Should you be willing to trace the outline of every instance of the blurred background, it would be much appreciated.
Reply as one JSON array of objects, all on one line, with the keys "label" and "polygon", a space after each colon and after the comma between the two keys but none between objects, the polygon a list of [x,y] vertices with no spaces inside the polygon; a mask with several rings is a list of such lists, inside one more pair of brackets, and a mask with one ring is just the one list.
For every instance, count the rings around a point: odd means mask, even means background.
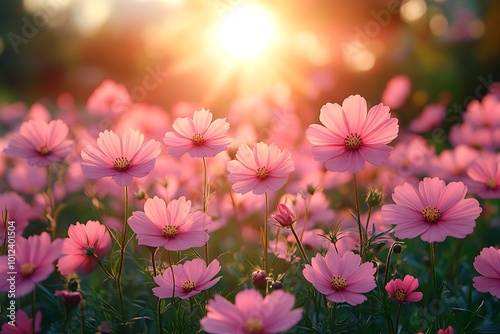
[{"label": "blurred background", "polygon": [[236,99],[263,98],[274,103],[292,102],[296,110],[315,119],[320,107],[327,102],[340,102],[349,95],[358,93],[368,99],[370,105],[378,103],[388,80],[397,75],[406,74],[412,82],[411,94],[404,108],[404,114],[417,114],[425,104],[438,102],[445,93],[450,104],[456,103],[464,110],[471,97],[479,99],[486,94],[486,87],[500,76],[500,45],[497,32],[500,15],[500,1],[444,0],[353,0],[347,1],[293,0],[254,1],[232,0],[5,0],[0,2],[0,104],[24,101],[28,106],[38,101],[51,109],[62,96],[79,106],[84,106],[89,95],[107,78],[126,85],[134,101],[156,104],[168,110],[180,102],[193,103],[209,109],[217,115],[225,115]]}]

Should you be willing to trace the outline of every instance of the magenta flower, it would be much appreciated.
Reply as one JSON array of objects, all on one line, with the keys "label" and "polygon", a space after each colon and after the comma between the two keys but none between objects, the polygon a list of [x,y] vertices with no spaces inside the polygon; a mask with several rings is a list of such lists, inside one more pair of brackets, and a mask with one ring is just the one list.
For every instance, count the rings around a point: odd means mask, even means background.
[{"label": "magenta flower", "polygon": [[35,333],[40,333],[41,331],[42,312],[38,311],[35,316],[35,320],[31,319],[25,311],[21,309],[18,309],[15,314],[15,327],[7,322],[2,325],[1,332],[3,334],[33,334],[33,320],[35,323]]},{"label": "magenta flower", "polygon": [[325,295],[330,300],[336,303],[341,303],[346,302],[353,306],[363,303],[367,298],[363,294],[373,290],[376,286],[374,275],[376,269],[371,262],[366,262],[360,265],[361,261],[361,257],[351,251],[347,252],[342,256],[334,251],[328,251],[324,258],[320,253],[311,259],[311,265],[306,264],[303,273],[304,277],[321,293]]},{"label": "magenta flower", "polygon": [[[0,193],[0,212],[4,213],[7,209],[7,222],[13,222],[12,224],[8,223],[7,227],[13,225],[15,229],[16,235],[21,235],[28,225],[29,224],[29,220],[38,216],[37,212],[28,204],[25,201],[20,195],[12,191],[8,191],[10,192]],[[5,235],[5,225],[0,220],[0,244],[3,244]]]},{"label": "magenta flower", "polygon": [[15,272],[16,297],[21,297],[32,291],[37,283],[44,281],[54,270],[53,262],[59,257],[61,253],[62,239],[57,239],[52,242],[50,236],[47,232],[41,233],[43,234],[31,236],[26,239],[20,236],[16,240],[16,259],[13,270],[8,261],[8,256],[0,256],[0,291],[4,292],[9,291],[9,282],[7,279],[12,275],[7,272]]},{"label": "magenta flower", "polygon": [[207,110],[203,109],[194,112],[193,118],[184,117],[176,119],[173,124],[173,131],[165,133],[164,141],[168,148],[168,154],[174,157],[179,157],[186,153],[193,157],[212,157],[225,150],[226,150],[231,141],[227,134],[229,128],[229,124],[225,119],[217,119],[212,122],[213,114]]},{"label": "magenta flower", "polygon": [[399,279],[400,278],[391,280],[386,284],[385,288],[388,293],[389,297],[393,298],[397,302],[401,304],[406,303],[413,302],[417,302],[423,299],[423,292],[415,292],[419,285],[418,279],[410,275],[406,275],[403,280]]},{"label": "magenta flower", "polygon": [[100,224],[98,221],[89,221],[85,224],[77,223],[69,227],[68,234],[69,238],[64,239],[62,250],[62,256],[59,260],[57,266],[60,273],[65,276],[75,272],[87,274],[93,271],[99,264],[98,260],[104,258],[111,247],[111,239],[105,225]]},{"label": "magenta flower", "polygon": [[232,188],[235,192],[243,194],[251,192],[257,195],[263,194],[269,190],[276,191],[280,189],[288,181],[288,176],[294,169],[294,165],[289,151],[285,149],[283,151],[279,149],[274,144],[268,145],[262,142],[256,144],[252,149],[246,145],[240,146],[236,154],[236,160],[228,161],[227,168],[229,172],[228,178],[229,182],[233,184]]},{"label": "magenta flower", "polygon": [[454,334],[454,331],[451,325],[446,328],[444,329],[439,329],[437,332],[437,334]]},{"label": "magenta flower", "polygon": [[426,242],[443,242],[447,237],[464,238],[472,232],[475,226],[475,220],[482,211],[478,201],[472,198],[464,198],[467,192],[467,187],[461,182],[452,182],[447,185],[438,178],[425,178],[419,184],[418,189],[408,183],[396,187],[392,196],[393,201],[397,204],[387,204],[382,207],[382,214],[386,223],[396,225],[395,234],[397,238],[412,238],[419,237]]},{"label": "magenta flower", "polygon": [[160,153],[160,143],[152,139],[143,144],[144,140],[144,136],[137,131],[129,130],[123,133],[121,140],[113,131],[106,131],[100,133],[97,142],[97,147],[90,145],[85,146],[81,153],[83,161],[81,166],[84,174],[91,178],[97,178],[110,177],[120,186],[127,186],[131,184],[134,177],[141,178],[149,174],[155,165],[155,161]]},{"label": "magenta flower", "polygon": [[467,176],[471,179],[468,183],[470,192],[473,193],[482,198],[487,198],[491,199],[500,198],[500,170],[499,166],[500,160],[500,155],[486,154],[476,159],[467,170]]},{"label": "magenta flower", "polygon": [[155,196],[156,197],[147,199],[144,205],[144,212],[140,211],[134,211],[128,222],[132,230],[137,234],[138,244],[153,247],[164,247],[165,249],[174,251],[185,250],[194,247],[201,247],[208,241],[209,236],[206,230],[206,225],[209,220],[208,216],[199,211],[190,213],[192,203],[183,196],[177,200],[173,200],[166,205],[165,201]]},{"label": "magenta flower", "polygon": [[474,283],[473,285],[475,289],[481,292],[487,292],[500,299],[500,250],[496,249],[493,247],[484,247],[475,259],[473,265],[477,272],[481,275],[473,278]]},{"label": "magenta flower", "polygon": [[62,162],[67,156],[71,154],[73,147],[73,141],[67,139],[68,133],[68,127],[62,120],[52,120],[48,125],[45,121],[39,120],[31,120],[23,123],[22,124],[18,133],[13,134],[9,141],[8,146],[3,150],[5,154],[15,157],[26,158],[29,165],[44,167],[48,166],[52,162]]},{"label": "magenta flower", "polygon": [[293,224],[294,224],[296,220],[296,216],[295,213],[286,205],[281,203],[277,205],[278,213],[272,215],[272,218],[277,222],[279,226],[284,227],[288,227],[288,228]]},{"label": "magenta flower", "polygon": [[381,103],[373,107],[367,112],[366,100],[358,95],[345,98],[342,105],[328,103],[321,108],[320,115],[320,121],[324,126],[316,124],[310,125],[306,132],[307,139],[313,145],[311,151],[314,159],[325,164],[327,170],[339,172],[348,171],[352,173],[365,169],[365,161],[374,165],[381,165],[389,156],[392,148],[388,145],[398,134],[398,120],[390,117],[389,108]]},{"label": "magenta flower", "polygon": [[[203,260],[197,258],[180,265],[175,265],[171,268],[166,268],[162,276],[157,276],[153,278],[159,286],[152,289],[154,295],[160,298],[167,298],[178,297],[182,299],[188,299],[197,294],[214,286],[221,278],[221,276],[214,278],[215,275],[220,271],[221,267],[218,260],[214,260],[207,266]],[[174,275],[174,279],[172,279],[172,269],[173,269]],[[175,292],[173,285],[174,280],[175,282]]]},{"label": "magenta flower", "polygon": [[264,298],[257,290],[248,289],[240,291],[236,296],[234,305],[219,295],[215,295],[214,299],[210,301],[207,307],[207,315],[200,320],[201,328],[208,333],[221,334],[250,334],[254,333],[265,334],[270,334],[283,332],[290,329],[302,319],[302,309],[293,309],[295,301],[295,297],[291,294],[282,290],[275,290]]}]

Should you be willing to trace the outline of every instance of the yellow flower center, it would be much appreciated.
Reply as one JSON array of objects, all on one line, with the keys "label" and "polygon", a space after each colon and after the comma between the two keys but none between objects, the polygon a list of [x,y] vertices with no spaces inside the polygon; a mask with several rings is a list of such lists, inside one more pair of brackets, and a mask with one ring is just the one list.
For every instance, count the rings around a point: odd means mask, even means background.
[{"label": "yellow flower center", "polygon": [[497,183],[495,179],[491,178],[489,178],[486,182],[486,184],[488,188],[493,190],[497,188]]},{"label": "yellow flower center", "polygon": [[114,160],[113,166],[115,170],[120,171],[124,171],[128,169],[131,165],[128,159],[124,157],[119,157]]},{"label": "yellow flower center", "polygon": [[436,223],[439,219],[441,215],[440,209],[435,208],[431,207],[427,207],[423,209],[421,213],[425,220],[429,223]]},{"label": "yellow flower center", "polygon": [[182,287],[185,291],[189,293],[190,292],[196,289],[196,283],[193,281],[185,281],[187,282],[183,283]]},{"label": "yellow flower center", "polygon": [[346,288],[347,284],[347,280],[339,276],[334,276],[331,281],[331,284],[334,289],[338,291],[341,291]]},{"label": "yellow flower center", "polygon": [[403,302],[405,300],[406,294],[404,290],[402,289],[398,289],[395,291],[394,298],[399,302]]},{"label": "yellow flower center", "polygon": [[176,226],[172,225],[166,225],[162,230],[162,235],[168,238],[170,238],[175,237],[178,231]]},{"label": "yellow flower center", "polygon": [[266,179],[269,175],[269,170],[265,167],[260,167],[257,169],[256,176],[260,179]]},{"label": "yellow flower center", "polygon": [[360,135],[356,133],[352,133],[345,137],[345,146],[348,150],[353,151],[358,150],[362,145],[362,139]]},{"label": "yellow flower center", "polygon": [[200,145],[204,143],[204,139],[202,134],[198,133],[197,133],[193,135],[192,140],[193,144],[196,145]]},{"label": "yellow flower center", "polygon": [[49,154],[50,152],[50,151],[46,145],[42,145],[36,148],[37,152],[41,153],[40,154],[40,155],[44,156]]},{"label": "yellow flower center", "polygon": [[36,267],[33,263],[25,263],[20,266],[20,272],[22,276],[30,276],[34,271]]},{"label": "yellow flower center", "polygon": [[256,334],[261,333],[263,330],[263,324],[261,320],[259,320],[261,319],[251,318],[247,320],[246,325],[246,329],[249,333]]}]

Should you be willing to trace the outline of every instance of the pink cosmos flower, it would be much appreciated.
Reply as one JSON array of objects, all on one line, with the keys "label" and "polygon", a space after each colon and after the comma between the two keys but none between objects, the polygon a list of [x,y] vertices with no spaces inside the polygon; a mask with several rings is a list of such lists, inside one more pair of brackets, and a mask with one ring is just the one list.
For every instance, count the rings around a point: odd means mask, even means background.
[{"label": "pink cosmos flower", "polygon": [[153,247],[163,247],[168,250],[176,251],[188,249],[194,247],[201,247],[208,241],[209,236],[205,229],[209,218],[200,211],[190,212],[192,203],[183,196],[177,200],[173,200],[166,205],[165,201],[155,196],[156,197],[147,199],[144,205],[144,212],[140,211],[134,211],[128,222],[132,230],[137,234],[138,244]]},{"label": "pink cosmos flower", "polygon": [[210,301],[207,307],[207,315],[200,320],[201,328],[208,333],[221,334],[250,334],[254,333],[269,334],[284,332],[290,329],[302,319],[302,309],[293,309],[295,301],[295,297],[291,294],[282,290],[275,290],[264,298],[257,290],[248,289],[240,291],[236,296],[234,305],[220,295],[215,295],[214,299]]},{"label": "pink cosmos flower", "polygon": [[454,334],[454,331],[451,325],[446,328],[444,329],[439,329],[437,332],[437,334]]},{"label": "pink cosmos flower", "polygon": [[26,158],[29,165],[44,167],[48,166],[52,162],[61,162],[72,152],[73,140],[67,140],[68,128],[66,124],[60,120],[52,120],[48,125],[45,121],[39,120],[32,120],[22,123],[19,132],[13,134],[9,141],[8,145],[4,150],[5,154],[15,157]]},{"label": "pink cosmos flower", "polygon": [[[7,209],[7,221],[10,222],[12,221],[15,228],[16,235],[20,236],[24,231],[29,224],[29,220],[38,216],[35,210],[30,207],[20,195],[15,192],[9,191],[11,192],[0,193],[0,212],[4,213]],[[0,244],[3,244],[4,239],[5,235],[5,225],[0,220]]]},{"label": "pink cosmos flower", "polygon": [[47,185],[47,172],[45,168],[29,165],[25,160],[20,160],[16,162],[14,167],[8,171],[7,176],[8,183],[12,190],[31,195],[42,192]]},{"label": "pink cosmos flower", "polygon": [[487,292],[500,299],[500,250],[493,247],[484,247],[475,259],[473,265],[477,272],[481,275],[473,278],[474,283],[473,285],[475,289],[481,292]]},{"label": "pink cosmos flower", "polygon": [[425,106],[420,115],[411,122],[409,126],[409,129],[414,132],[421,133],[427,133],[440,126],[444,118],[446,111],[446,105],[441,103],[428,104],[430,105]]},{"label": "pink cosmos flower", "polygon": [[461,181],[468,185],[469,191],[472,192],[468,181],[467,172],[468,168],[475,162],[479,154],[477,150],[465,145],[458,145],[452,150],[443,150],[437,158],[432,159],[432,170],[433,174],[447,181]]},{"label": "pink cosmos flower", "polygon": [[382,103],[388,106],[393,109],[397,109],[404,105],[410,93],[411,89],[411,82],[409,78],[405,75],[399,75],[390,79],[387,83],[382,95]]},{"label": "pink cosmos flower", "polygon": [[97,142],[97,147],[90,145],[85,146],[81,153],[83,161],[81,166],[84,174],[91,178],[97,178],[110,177],[120,186],[127,186],[131,184],[134,177],[140,178],[148,175],[155,165],[155,161],[160,153],[160,143],[152,139],[143,144],[144,140],[144,136],[137,131],[129,130],[123,133],[121,140],[113,131],[106,131],[100,133]]},{"label": "pink cosmos flower", "polygon": [[122,113],[128,109],[132,102],[126,87],[111,80],[106,80],[98,87],[97,87],[87,100],[87,108],[89,113],[102,116],[109,116]]},{"label": "pink cosmos flower", "polygon": [[[180,265],[174,265],[173,268],[166,268],[162,275],[154,277],[155,281],[159,286],[152,289],[154,295],[160,298],[167,298],[178,297],[182,299],[188,299],[204,290],[206,290],[214,286],[221,278],[221,276],[214,278],[214,276],[221,270],[218,260],[214,260],[207,266],[203,260],[197,258]],[[173,269],[174,275],[174,279],[172,279],[172,269]],[[175,282],[175,292],[173,285],[174,280]]]},{"label": "pink cosmos flower", "polygon": [[268,145],[262,142],[258,142],[252,149],[246,145],[240,146],[236,154],[236,160],[232,160],[227,163],[227,168],[229,172],[228,178],[229,182],[233,184],[232,189],[238,193],[244,194],[250,191],[257,195],[263,194],[269,190],[276,191],[280,189],[287,182],[288,176],[294,169],[294,165],[289,151],[285,149],[283,151],[279,149],[274,144]]},{"label": "pink cosmos flower", "polygon": [[463,116],[465,122],[471,125],[474,129],[481,128],[496,128],[500,127],[500,102],[494,94],[488,94],[484,96],[481,102],[477,100],[473,100],[468,104],[467,109]]},{"label": "pink cosmos flower", "polygon": [[468,234],[472,233],[475,226],[475,222],[482,210],[477,200],[472,198],[464,199],[468,188],[461,182],[452,182],[447,185],[438,178],[425,178],[419,184],[418,189],[408,183],[396,187],[393,194],[392,198],[396,204],[386,204],[381,208],[385,222],[396,225],[395,234],[396,238],[414,238],[419,236],[423,240],[429,242],[442,242],[448,237],[465,238]]},{"label": "pink cosmos flower", "polygon": [[376,165],[382,164],[389,156],[392,148],[388,145],[398,134],[398,120],[390,117],[389,108],[381,103],[373,107],[367,112],[366,100],[358,95],[354,95],[344,100],[342,105],[328,103],[321,108],[320,121],[324,126],[316,124],[310,125],[306,132],[307,139],[313,145],[311,151],[314,159],[325,164],[327,170],[338,172],[348,171],[354,173],[365,168],[366,162]]},{"label": "pink cosmos flower", "polygon": [[184,117],[176,119],[173,124],[173,131],[165,133],[164,141],[168,148],[168,153],[172,156],[179,157],[186,153],[193,157],[212,157],[225,150],[226,150],[231,141],[227,134],[229,128],[229,124],[225,119],[217,119],[212,122],[213,114],[207,110],[203,109],[194,112],[193,118]]},{"label": "pink cosmos flower", "polygon": [[413,302],[417,302],[423,299],[423,292],[415,292],[419,285],[418,279],[410,275],[406,275],[403,280],[399,279],[400,278],[391,280],[386,284],[385,288],[388,293],[389,297],[393,298],[397,302],[401,304],[406,303]]},{"label": "pink cosmos flower", "polygon": [[98,259],[104,258],[111,247],[111,238],[105,226],[96,221],[89,221],[85,224],[77,223],[69,227],[68,234],[69,238],[64,239],[64,243],[61,251],[63,256],[59,260],[57,266],[60,273],[65,276],[75,272],[87,274],[93,271],[98,265]]},{"label": "pink cosmos flower", "polygon": [[21,297],[32,291],[37,283],[44,281],[54,270],[53,262],[60,256],[62,243],[62,239],[57,239],[52,242],[50,235],[46,232],[41,233],[43,234],[31,236],[26,239],[22,237],[16,238],[16,261],[14,271],[8,263],[7,256],[0,256],[0,291],[9,291],[9,282],[6,280],[11,277],[7,272],[17,272],[15,281],[16,287],[16,297]]},{"label": "pink cosmos flower", "polygon": [[282,203],[280,203],[277,207],[278,211],[277,213],[272,215],[272,217],[276,222],[279,226],[283,227],[288,228],[293,224],[294,224],[296,220],[296,216],[294,212],[286,205]]},{"label": "pink cosmos flower", "polygon": [[485,154],[477,159],[475,161],[467,170],[467,174],[470,179],[468,184],[470,192],[482,198],[488,198],[492,199],[496,198],[500,198],[500,170],[499,166],[500,160],[500,155],[489,154]]},{"label": "pink cosmos flower", "polygon": [[324,257],[319,253],[311,259],[311,265],[306,264],[303,273],[304,277],[321,293],[325,295],[330,300],[337,303],[346,302],[353,306],[363,303],[367,298],[362,294],[373,290],[376,286],[374,275],[376,269],[371,262],[367,262],[360,265],[361,261],[361,257],[351,251],[347,252],[342,256],[333,251],[328,251]]},{"label": "pink cosmos flower", "polygon": [[[7,322],[2,325],[1,332],[3,334],[33,334],[33,321],[27,314],[24,310],[18,309],[15,314],[15,326],[11,325]],[[40,333],[41,331],[42,312],[38,311],[35,316],[35,333]]]}]

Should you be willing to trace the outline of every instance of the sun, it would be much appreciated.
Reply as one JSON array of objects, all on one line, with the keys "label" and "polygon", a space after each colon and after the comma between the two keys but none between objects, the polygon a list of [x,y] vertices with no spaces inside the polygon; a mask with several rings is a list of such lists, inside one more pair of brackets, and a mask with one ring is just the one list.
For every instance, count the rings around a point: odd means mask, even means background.
[{"label": "sun", "polygon": [[227,54],[238,59],[253,59],[259,56],[268,48],[272,41],[275,34],[275,27],[270,13],[264,8],[255,4],[249,3],[244,3],[232,9],[225,14],[220,23],[217,33],[218,41],[222,50]]}]

